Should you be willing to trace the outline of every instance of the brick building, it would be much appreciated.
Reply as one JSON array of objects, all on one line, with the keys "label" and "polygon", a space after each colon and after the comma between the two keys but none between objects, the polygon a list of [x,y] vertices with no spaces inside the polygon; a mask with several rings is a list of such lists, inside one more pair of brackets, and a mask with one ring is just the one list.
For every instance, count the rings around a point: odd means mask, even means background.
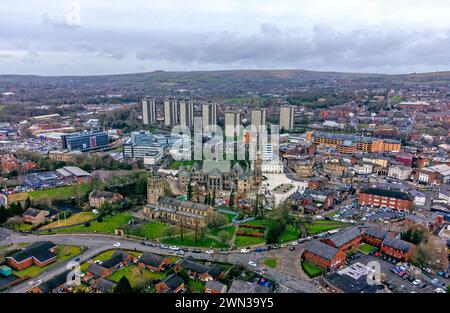
[{"label": "brick building", "polygon": [[376,247],[381,248],[383,240],[388,236],[388,232],[385,231],[377,227],[367,227],[364,232],[363,234],[362,241],[366,243]]},{"label": "brick building", "polygon": [[385,236],[387,237],[382,241],[381,252],[387,255],[403,260],[407,261],[411,258],[414,253],[415,249],[415,245],[406,241],[389,236]]},{"label": "brick building", "polygon": [[48,241],[39,241],[41,242],[36,242],[30,245],[24,249],[10,256],[7,256],[6,259],[8,265],[16,270],[22,270],[31,266],[32,265],[36,265],[42,267],[46,266],[53,262],[57,260],[57,255],[56,251],[57,245],[52,242]]},{"label": "brick building", "polygon": [[329,237],[321,240],[326,244],[338,249],[346,253],[351,250],[358,248],[361,243],[362,236],[361,231],[357,228],[351,228],[346,230],[339,232]]},{"label": "brick building", "polygon": [[306,246],[304,251],[302,255],[302,259],[308,261],[321,268],[330,270],[334,270],[343,266],[346,256],[344,252],[317,240],[314,240],[309,242]]},{"label": "brick building", "polygon": [[372,205],[380,207],[385,207],[397,210],[411,210],[414,208],[414,204],[413,200],[410,195],[406,193],[398,191],[381,189],[379,188],[369,188],[360,191],[358,197],[358,201],[359,205]]}]

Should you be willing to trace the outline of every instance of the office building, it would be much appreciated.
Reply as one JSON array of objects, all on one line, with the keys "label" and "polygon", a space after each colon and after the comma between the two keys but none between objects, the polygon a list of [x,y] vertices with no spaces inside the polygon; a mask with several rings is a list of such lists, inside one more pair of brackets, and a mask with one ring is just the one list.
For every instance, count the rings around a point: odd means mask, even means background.
[{"label": "office building", "polygon": [[191,101],[181,101],[179,104],[180,121],[180,125],[190,127],[194,126],[193,125],[193,121],[194,117],[193,112],[194,114],[194,109],[193,102]]},{"label": "office building", "polygon": [[283,130],[288,131],[293,129],[294,127],[294,123],[295,107],[293,106],[286,106],[286,105],[280,107],[280,130]]},{"label": "office building", "polygon": [[106,149],[109,145],[109,137],[107,133],[102,131],[98,132],[85,132],[61,136],[62,148],[71,151],[79,151],[83,152],[92,151],[98,151]]},{"label": "office building", "polygon": [[212,125],[216,125],[217,123],[217,104],[209,103],[202,105],[202,118],[203,128],[205,129],[207,126]]},{"label": "office building", "polygon": [[165,101],[164,102],[164,122],[165,126],[170,126],[177,125],[178,123],[178,104],[176,100],[167,100]]},{"label": "office building", "polygon": [[234,138],[237,126],[240,125],[240,112],[236,112],[228,111],[229,112],[225,112],[225,136],[228,138]]},{"label": "office building", "polygon": [[153,136],[150,132],[142,131],[136,131],[131,133],[131,142],[136,145],[147,145],[151,144],[153,140]]},{"label": "office building", "polygon": [[143,124],[146,125],[152,124],[156,123],[156,117],[157,119],[156,110],[156,104],[155,100],[151,99],[145,99],[141,101],[142,106],[142,110]]}]

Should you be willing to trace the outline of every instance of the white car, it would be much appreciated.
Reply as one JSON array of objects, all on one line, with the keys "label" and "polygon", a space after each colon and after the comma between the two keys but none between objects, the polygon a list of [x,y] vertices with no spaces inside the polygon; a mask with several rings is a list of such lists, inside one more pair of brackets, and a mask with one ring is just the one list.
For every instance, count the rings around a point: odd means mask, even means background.
[{"label": "white car", "polygon": [[210,249],[210,250],[205,251],[206,254],[214,254],[214,250]]},{"label": "white car", "polygon": [[170,246],[169,249],[173,251],[177,251],[180,250],[179,247],[175,246]]},{"label": "white car", "polygon": [[296,241],[292,242],[289,244],[292,246],[297,246],[298,244],[298,242]]},{"label": "white car", "polygon": [[248,249],[240,249],[240,253],[245,254],[249,253],[251,251]]},{"label": "white car", "polygon": [[417,279],[413,281],[413,284],[416,286],[420,284],[421,282],[421,280]]},{"label": "white car", "polygon": [[436,293],[446,293],[446,291],[442,288],[437,288],[433,291]]},{"label": "white car", "polygon": [[119,242],[117,242],[112,245],[115,247],[120,247],[121,245],[121,243]]},{"label": "white car", "polygon": [[286,246],[286,244],[281,244],[280,246],[281,248],[285,248]]},{"label": "white car", "polygon": [[253,267],[257,267],[257,264],[255,262],[251,261],[249,261],[248,264]]}]

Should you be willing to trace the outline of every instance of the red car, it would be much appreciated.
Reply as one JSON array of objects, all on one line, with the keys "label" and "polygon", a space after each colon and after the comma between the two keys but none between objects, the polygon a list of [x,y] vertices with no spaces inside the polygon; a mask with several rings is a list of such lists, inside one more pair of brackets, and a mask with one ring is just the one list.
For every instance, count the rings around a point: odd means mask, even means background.
[{"label": "red car", "polygon": [[377,252],[373,255],[376,257],[380,257],[380,252]]}]

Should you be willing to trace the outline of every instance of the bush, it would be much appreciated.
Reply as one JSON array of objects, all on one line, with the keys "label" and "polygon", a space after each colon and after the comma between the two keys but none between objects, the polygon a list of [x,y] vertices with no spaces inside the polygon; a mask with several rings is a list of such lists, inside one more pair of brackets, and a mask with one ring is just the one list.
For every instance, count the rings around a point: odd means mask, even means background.
[{"label": "bush", "polygon": [[83,225],[86,227],[90,227],[91,225],[91,223],[89,222],[87,222]]}]

